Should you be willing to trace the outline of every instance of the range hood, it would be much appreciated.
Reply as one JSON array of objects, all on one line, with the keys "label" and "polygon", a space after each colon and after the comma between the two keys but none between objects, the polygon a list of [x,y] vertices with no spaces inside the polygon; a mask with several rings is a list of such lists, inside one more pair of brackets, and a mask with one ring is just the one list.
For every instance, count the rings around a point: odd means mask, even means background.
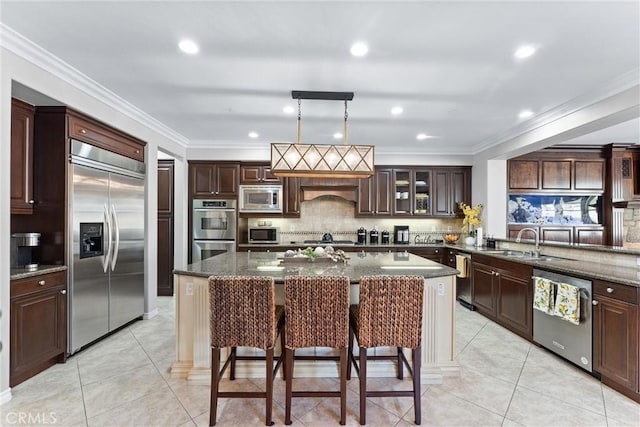
[{"label": "range hood", "polygon": [[328,196],[338,197],[351,202],[357,202],[357,182],[351,179],[336,179],[314,178],[302,178],[300,185],[302,196],[300,201],[307,201],[315,199],[319,197]]}]

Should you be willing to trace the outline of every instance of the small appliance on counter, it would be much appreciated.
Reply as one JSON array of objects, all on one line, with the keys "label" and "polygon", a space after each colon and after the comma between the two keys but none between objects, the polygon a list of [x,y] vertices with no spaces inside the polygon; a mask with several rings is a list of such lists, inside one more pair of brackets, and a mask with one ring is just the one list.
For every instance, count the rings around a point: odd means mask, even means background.
[{"label": "small appliance on counter", "polygon": [[15,233],[11,235],[11,267],[16,268],[24,269],[27,271],[33,271],[37,270],[39,265],[35,260],[34,252],[35,248],[39,247],[41,234],[39,233]]},{"label": "small appliance on counter", "polygon": [[280,231],[278,227],[262,226],[256,227],[248,227],[248,243],[271,243],[276,244],[280,242]]},{"label": "small appliance on counter", "polygon": [[370,244],[378,244],[379,233],[376,227],[374,227],[370,232]]},{"label": "small appliance on counter", "polygon": [[395,243],[398,244],[408,244],[409,242],[409,226],[394,226],[394,233]]},{"label": "small appliance on counter", "polygon": [[389,244],[390,242],[390,235],[388,231],[387,230],[383,230],[381,234],[381,244]]},{"label": "small appliance on counter", "polygon": [[364,227],[360,227],[357,231],[357,243],[360,244],[366,244],[366,239],[367,233],[365,228]]}]

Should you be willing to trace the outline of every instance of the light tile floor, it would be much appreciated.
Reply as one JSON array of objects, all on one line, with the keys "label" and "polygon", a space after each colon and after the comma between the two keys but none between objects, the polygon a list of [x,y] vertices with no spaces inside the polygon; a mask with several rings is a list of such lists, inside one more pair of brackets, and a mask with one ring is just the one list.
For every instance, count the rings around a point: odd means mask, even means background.
[{"label": "light tile floor", "polygon": [[[423,426],[640,426],[640,405],[601,384],[592,377],[548,352],[533,345],[474,312],[458,307],[456,311],[456,356],[463,370],[460,377],[446,379],[444,384],[424,386],[422,396]],[[160,298],[160,314],[151,320],[137,322],[88,349],[68,359],[68,363],[57,365],[14,388],[12,400],[0,407],[0,425],[115,426],[204,426],[208,424],[209,386],[188,386],[185,380],[170,378],[169,370],[174,358],[174,298]],[[368,426],[413,426],[412,398],[379,398],[370,400],[368,406]],[[338,425],[338,399],[293,399],[292,415],[296,426],[315,426]],[[218,426],[264,425],[264,408],[263,399],[220,399]],[[358,425],[358,381],[354,377],[349,383],[347,425]],[[284,422],[284,382],[275,380],[274,419],[277,426]],[[223,381],[223,389],[243,388],[262,389],[265,381],[241,379],[234,381]],[[370,379],[369,384],[410,388],[410,380]],[[306,387],[311,383],[318,387],[337,386],[336,379],[304,379]]]}]

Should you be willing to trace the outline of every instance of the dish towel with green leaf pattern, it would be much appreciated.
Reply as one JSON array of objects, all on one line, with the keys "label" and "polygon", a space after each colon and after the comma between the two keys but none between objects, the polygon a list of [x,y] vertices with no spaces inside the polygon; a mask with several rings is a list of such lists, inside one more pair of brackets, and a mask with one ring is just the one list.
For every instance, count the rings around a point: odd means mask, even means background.
[{"label": "dish towel with green leaf pattern", "polygon": [[553,291],[553,284],[551,280],[539,277],[534,277],[534,291],[533,308],[541,311],[550,315],[553,315],[554,306]]},{"label": "dish towel with green leaf pattern", "polygon": [[580,293],[578,287],[564,283],[559,283],[557,293],[554,311],[553,314],[578,326],[580,322]]}]

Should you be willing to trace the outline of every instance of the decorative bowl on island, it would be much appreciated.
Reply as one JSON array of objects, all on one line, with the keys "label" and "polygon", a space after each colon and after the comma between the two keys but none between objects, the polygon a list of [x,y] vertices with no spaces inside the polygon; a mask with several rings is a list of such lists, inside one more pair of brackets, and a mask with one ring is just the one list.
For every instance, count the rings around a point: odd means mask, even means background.
[{"label": "decorative bowl on island", "polygon": [[459,240],[460,236],[459,234],[453,234],[449,233],[451,234],[445,234],[444,237],[445,242],[450,243],[452,244],[457,242]]}]

